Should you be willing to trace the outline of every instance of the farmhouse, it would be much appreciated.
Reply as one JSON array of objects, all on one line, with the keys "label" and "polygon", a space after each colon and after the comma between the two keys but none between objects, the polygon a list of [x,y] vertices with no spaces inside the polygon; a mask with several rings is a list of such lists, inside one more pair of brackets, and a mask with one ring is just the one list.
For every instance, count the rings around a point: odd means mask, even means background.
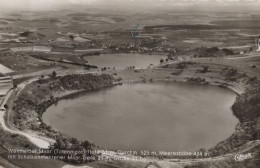
[{"label": "farmhouse", "polygon": [[31,46],[26,46],[24,47],[15,47],[11,48],[11,51],[16,52],[24,52],[33,51],[33,47]]},{"label": "farmhouse", "polygon": [[24,47],[15,47],[11,48],[10,47],[11,51],[16,52],[30,52],[34,51],[35,52],[49,52],[51,51],[51,47],[43,46],[26,46]]}]

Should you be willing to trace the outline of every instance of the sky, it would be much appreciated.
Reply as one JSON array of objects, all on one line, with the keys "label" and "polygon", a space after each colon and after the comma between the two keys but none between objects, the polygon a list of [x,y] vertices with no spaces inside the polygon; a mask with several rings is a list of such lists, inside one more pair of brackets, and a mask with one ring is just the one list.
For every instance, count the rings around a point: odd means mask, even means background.
[{"label": "sky", "polygon": [[224,5],[238,5],[245,6],[245,5],[254,7],[259,7],[260,12],[260,0],[0,0],[0,9],[5,10],[56,10],[64,8],[68,8],[71,6],[91,7],[94,6],[106,6],[106,5],[110,8],[117,7],[121,7],[126,8],[130,6],[135,7],[143,7],[143,8],[152,6],[155,7],[166,7],[180,5],[200,5],[216,5],[220,6]]}]

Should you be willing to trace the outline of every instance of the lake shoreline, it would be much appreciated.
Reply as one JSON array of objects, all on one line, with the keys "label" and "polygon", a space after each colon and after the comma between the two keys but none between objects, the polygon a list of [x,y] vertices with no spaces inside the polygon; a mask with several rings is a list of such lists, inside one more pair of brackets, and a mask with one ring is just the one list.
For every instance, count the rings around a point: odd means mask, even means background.
[{"label": "lake shoreline", "polygon": [[[211,147],[221,140],[227,138],[232,132],[238,122],[231,112],[230,107],[234,103],[236,94],[226,89],[215,86],[207,85],[202,85],[185,82],[181,82],[160,80],[144,82],[144,81],[125,83],[120,86],[77,94],[77,96],[71,96],[66,100],[63,99],[58,105],[51,106],[43,115],[43,121],[54,128],[80,140],[88,139],[103,147],[111,149],[126,150],[139,150],[138,145],[145,146],[142,140],[151,137],[149,150],[164,150],[177,151],[176,144],[183,144],[188,139],[192,139],[192,137],[187,138],[180,142],[174,137],[185,137],[191,134],[188,128],[186,128],[187,124],[195,125],[193,116],[199,121],[201,120],[201,125],[209,125],[208,121],[215,120],[211,117],[206,120],[202,120],[198,114],[207,116],[209,114],[215,115],[225,124],[227,128],[225,132],[219,136],[213,138],[212,142],[204,140],[206,147]],[[118,135],[118,132],[127,132],[129,126],[136,131],[132,133],[135,138],[140,140],[132,144],[129,138],[124,139],[125,135],[123,133]],[[198,126],[197,133],[203,136],[215,137],[211,131],[207,131],[208,127]],[[196,145],[196,139],[191,143],[186,143],[186,146],[182,145],[186,151],[191,151],[195,152],[200,145]],[[154,132],[152,136],[148,132],[154,129],[161,129],[161,133],[171,128],[175,136],[171,137],[167,132],[161,135]],[[178,128],[185,128],[181,133],[174,123],[178,123],[183,118],[187,118],[188,123],[181,126]],[[116,143],[117,138],[107,137],[105,142],[96,135],[106,135],[107,133],[116,137],[121,137],[121,140]],[[165,140],[165,144],[158,148],[157,140],[160,136]],[[190,98],[197,94],[202,97],[200,101]],[[80,127],[85,129],[76,133],[70,130],[76,130]],[[105,132],[101,131],[96,132],[94,128],[104,128]],[[191,108],[192,104],[197,104],[200,106],[197,109]],[[215,130],[221,130],[223,125],[218,125]],[[118,125],[118,131],[114,132],[114,125]],[[143,120],[144,116],[149,117],[149,121]],[[158,102],[159,97],[161,102],[155,105],[154,102]],[[65,125],[72,125],[67,130]],[[142,123],[147,126],[138,125],[138,123]],[[210,99],[211,95],[217,100]],[[100,121],[99,125],[94,124],[98,121]],[[60,121],[60,116],[65,117]],[[110,121],[115,121],[111,126]],[[204,106],[201,101],[206,102]],[[156,115],[161,111],[161,115]],[[149,97],[144,96],[148,93]],[[213,104],[209,107],[207,104]],[[190,92],[191,96],[187,96]],[[96,103],[100,103],[97,107]],[[168,120],[172,117],[172,121]],[[185,123],[184,119],[181,123]],[[133,125],[130,123],[137,123]],[[171,141],[175,142],[173,145]],[[126,105],[124,102],[128,102]],[[180,118],[180,120],[175,119]],[[155,124],[149,125],[151,123]]]},{"label": "lake shoreline", "polygon": [[[90,90],[80,90],[66,91],[65,89],[65,91],[53,94],[53,97],[55,97],[55,101],[54,99],[53,102],[48,104],[45,108],[40,111],[42,111],[44,112],[47,108],[53,104],[57,103],[59,100],[68,98],[68,97],[72,96],[77,95],[83,92],[87,92]],[[157,78],[159,79],[154,79],[151,81],[147,81],[143,79],[135,80],[125,80],[118,82],[112,85],[114,85],[128,83],[143,82],[147,82],[160,81],[177,82],[192,83],[194,82],[188,82],[187,79],[183,78],[184,79],[178,79],[178,78],[173,80],[167,79],[163,79]],[[210,82],[206,84],[205,83],[193,83],[196,84],[207,85],[211,85],[220,86],[213,82]],[[241,92],[237,92],[234,88],[230,87],[226,87],[231,90],[238,94],[241,94]],[[41,119],[40,117],[40,120],[42,123]],[[43,122],[42,124],[44,124]]]},{"label": "lake shoreline", "polygon": [[[190,76],[188,76],[174,77],[172,81],[172,79],[168,79],[167,73],[166,76],[159,78],[155,78],[159,76],[157,75],[153,75],[152,72],[155,69],[149,69],[147,74],[146,72],[143,73],[147,75],[144,79],[139,77],[138,78],[139,73],[134,72],[134,70],[125,70],[129,72],[126,73],[130,73],[135,75],[134,79],[130,78],[128,74],[124,75],[125,72],[119,71],[112,71],[114,70],[104,72],[102,73],[106,73],[112,75],[116,72],[118,73],[116,78],[117,82],[116,84],[121,84],[129,82],[140,82],[159,81],[163,81],[182,82],[191,82],[189,81],[187,80],[190,79]],[[211,80],[206,80],[207,83],[204,82],[200,83],[202,82],[196,83],[198,82],[192,82],[190,83],[200,84],[215,85],[221,87],[225,87],[237,93],[237,96],[241,95],[243,92],[243,90],[238,90],[230,84],[227,83],[230,83],[222,80],[213,79],[206,77],[206,79],[210,79]],[[64,94],[57,94],[53,96],[57,97],[57,101],[54,101],[52,104],[63,98],[69,97],[73,95],[77,95],[81,92],[87,92],[84,90],[74,90],[74,91]],[[152,79],[147,76],[148,73],[149,73],[153,78]],[[215,147],[210,148],[212,149],[208,149],[212,151],[215,150],[216,150]],[[230,141],[230,139],[229,138],[223,141],[221,142]],[[47,137],[49,133],[44,132],[44,133]],[[51,105],[50,103],[45,109],[44,111]],[[165,73],[167,71],[165,70],[161,70]],[[122,78],[119,82],[118,79],[122,77]],[[247,86],[243,84],[246,88],[249,87]],[[238,125],[241,125],[240,121]],[[47,126],[45,123],[41,123],[43,124]],[[55,131],[55,132],[57,136],[57,131]],[[59,132],[58,134],[64,134]],[[232,109],[233,113],[235,112]]]}]

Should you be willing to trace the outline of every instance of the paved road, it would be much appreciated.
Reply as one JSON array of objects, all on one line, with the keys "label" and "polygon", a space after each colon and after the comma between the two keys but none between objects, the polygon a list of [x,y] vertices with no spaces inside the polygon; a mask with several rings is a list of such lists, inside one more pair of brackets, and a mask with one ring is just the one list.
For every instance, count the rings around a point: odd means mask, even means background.
[{"label": "paved road", "polygon": [[[40,148],[48,148],[50,145],[51,144],[55,142],[54,140],[47,138],[38,136],[38,135],[30,133],[23,132],[14,128],[10,129],[12,128],[7,127],[4,117],[7,113],[7,111],[0,111],[0,123],[3,128],[3,130],[7,131],[13,134],[17,134],[21,135],[25,137],[34,144]],[[2,109],[4,109],[4,106],[7,102],[10,97],[14,91],[12,88],[7,94],[4,99],[0,107]]]},{"label": "paved road", "polygon": [[[9,132],[13,134],[17,134],[21,135],[25,137],[34,144],[40,148],[48,148],[51,144],[55,143],[55,140],[37,135],[32,133],[27,133],[19,130],[14,127],[13,127],[5,122],[4,116],[7,115],[7,122],[9,121],[9,117],[10,113],[7,112],[9,111],[0,111],[0,123],[4,130]],[[34,73],[27,74],[23,75],[19,75],[15,76],[16,78],[23,77],[32,77],[36,75],[38,76],[38,77],[33,78],[22,83],[17,86],[17,89],[19,89],[18,93],[15,95],[18,96],[25,86],[34,81],[38,80],[39,75],[45,74],[43,75],[50,74],[53,70],[52,68],[51,70],[47,70],[41,71]],[[58,75],[62,76],[73,73],[83,74],[90,73],[99,73],[96,71],[89,72],[83,71],[75,71],[71,72],[67,71],[58,71],[59,73]],[[4,98],[0,107],[2,109],[4,109],[4,106],[7,102],[10,97],[14,91],[12,88],[6,95]],[[9,125],[10,127],[6,126]]]}]

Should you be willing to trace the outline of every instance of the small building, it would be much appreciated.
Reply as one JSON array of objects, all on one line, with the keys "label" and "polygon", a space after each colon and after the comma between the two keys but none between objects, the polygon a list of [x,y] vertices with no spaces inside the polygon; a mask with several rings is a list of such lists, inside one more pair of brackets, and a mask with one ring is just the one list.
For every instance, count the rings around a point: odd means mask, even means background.
[{"label": "small building", "polygon": [[51,47],[43,46],[33,46],[33,51],[38,52],[50,52],[51,51]]},{"label": "small building", "polygon": [[27,46],[23,47],[15,47],[11,48],[10,47],[11,51],[16,52],[24,52],[33,51],[33,47],[31,46]]}]

